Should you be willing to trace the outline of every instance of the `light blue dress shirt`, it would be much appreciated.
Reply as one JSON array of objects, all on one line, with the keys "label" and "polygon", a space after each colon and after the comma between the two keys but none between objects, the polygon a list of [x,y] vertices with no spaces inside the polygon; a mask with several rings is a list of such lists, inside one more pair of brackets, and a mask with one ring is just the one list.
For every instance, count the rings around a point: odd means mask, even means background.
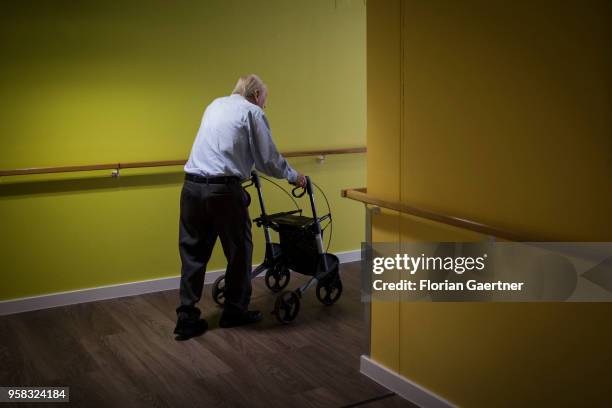
[{"label": "light blue dress shirt", "polygon": [[242,180],[249,178],[253,167],[269,176],[288,179],[292,183],[296,181],[298,174],[278,151],[272,140],[269,124],[262,109],[258,106],[249,102],[239,94],[232,95],[215,99],[206,109],[188,160],[184,168],[185,172],[205,177],[228,176],[238,176]]}]

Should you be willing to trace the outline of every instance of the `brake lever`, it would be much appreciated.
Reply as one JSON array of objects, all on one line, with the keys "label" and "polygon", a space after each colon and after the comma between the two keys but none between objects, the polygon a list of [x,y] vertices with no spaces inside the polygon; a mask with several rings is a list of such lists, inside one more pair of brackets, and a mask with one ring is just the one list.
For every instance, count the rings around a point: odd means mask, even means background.
[{"label": "brake lever", "polygon": [[[300,198],[304,196],[306,192],[306,188],[298,186],[297,186],[293,188],[291,192],[294,197],[296,198]],[[301,194],[296,194],[296,192],[298,189],[302,189],[302,190]]]}]

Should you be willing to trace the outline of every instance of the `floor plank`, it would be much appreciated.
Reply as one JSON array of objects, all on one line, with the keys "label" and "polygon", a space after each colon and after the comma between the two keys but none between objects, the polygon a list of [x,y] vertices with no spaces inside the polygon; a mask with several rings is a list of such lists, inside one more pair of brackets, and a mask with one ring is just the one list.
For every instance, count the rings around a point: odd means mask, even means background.
[{"label": "floor plank", "polygon": [[[0,386],[71,386],[71,403],[75,406],[186,407],[339,407],[356,404],[369,407],[415,407],[399,397],[387,396],[390,392],[359,373],[359,357],[363,352],[365,332],[359,286],[359,263],[341,265],[344,288],[343,296],[335,306],[327,307],[317,302],[314,289],[306,293],[297,321],[290,325],[279,325],[271,314],[275,298],[265,287],[263,279],[255,279],[252,306],[265,312],[264,321],[256,325],[230,329],[220,329],[217,324],[221,309],[212,301],[208,286],[200,306],[211,329],[203,336],[183,342],[176,342],[172,334],[175,323],[178,294],[177,290],[70,306],[0,317]],[[295,288],[308,278],[294,273],[289,287]],[[384,399],[366,402],[386,395]]]}]

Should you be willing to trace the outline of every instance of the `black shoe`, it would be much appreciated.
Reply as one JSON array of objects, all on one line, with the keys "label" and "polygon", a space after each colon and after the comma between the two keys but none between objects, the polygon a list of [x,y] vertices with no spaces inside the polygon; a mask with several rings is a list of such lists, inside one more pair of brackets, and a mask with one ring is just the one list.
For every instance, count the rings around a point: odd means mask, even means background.
[{"label": "black shoe", "polygon": [[206,332],[208,328],[208,323],[203,319],[179,319],[173,334],[176,334],[175,340],[180,341],[188,340],[190,338],[199,336]]},{"label": "black shoe", "polygon": [[223,312],[220,319],[219,324],[220,328],[227,328],[240,326],[255,323],[261,321],[263,317],[262,312],[254,310],[252,311],[246,311],[241,314],[237,315],[233,315]]}]

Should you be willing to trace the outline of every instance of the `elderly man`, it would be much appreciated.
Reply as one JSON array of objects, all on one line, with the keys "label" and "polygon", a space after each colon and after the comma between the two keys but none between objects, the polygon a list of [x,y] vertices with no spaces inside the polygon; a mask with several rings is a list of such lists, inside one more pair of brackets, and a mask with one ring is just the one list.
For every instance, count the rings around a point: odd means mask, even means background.
[{"label": "elderly man", "polygon": [[222,327],[232,327],[257,322],[263,318],[261,312],[248,309],[251,293],[252,239],[247,197],[240,183],[249,177],[253,167],[262,172],[273,177],[287,179],[290,183],[305,186],[305,177],[294,170],[278,152],[272,140],[269,126],[264,111],[267,95],[267,87],[255,74],[239,78],[233,94],[216,99],[207,107],[185,168],[186,173],[180,202],[179,250],[182,264],[180,288],[180,305],[176,310],[178,319],[175,331],[177,340],[182,340],[202,334],[207,330],[208,323],[200,317],[200,311],[195,305],[201,299],[206,266],[218,236],[228,263],[225,278],[225,306],[218,324]]}]

